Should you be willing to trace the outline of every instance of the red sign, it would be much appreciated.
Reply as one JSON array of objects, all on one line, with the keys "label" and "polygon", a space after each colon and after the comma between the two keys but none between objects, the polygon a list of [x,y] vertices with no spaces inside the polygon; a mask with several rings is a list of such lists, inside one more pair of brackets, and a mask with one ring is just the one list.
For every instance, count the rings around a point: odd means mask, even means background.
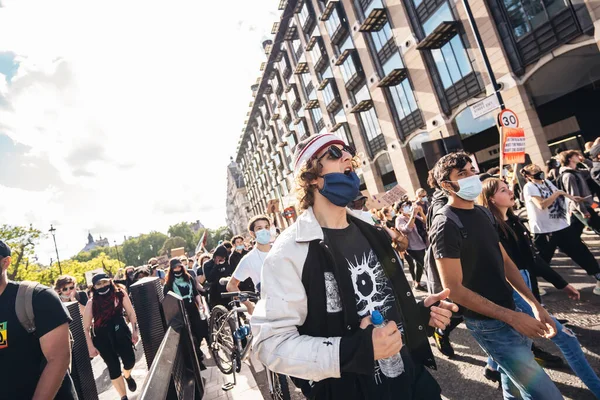
[{"label": "red sign", "polygon": [[285,218],[290,219],[291,219],[295,218],[296,214],[294,207],[288,207],[284,209],[284,214]]},{"label": "red sign", "polygon": [[502,127],[502,134],[503,164],[516,164],[525,162],[525,134],[523,128],[518,128]]}]

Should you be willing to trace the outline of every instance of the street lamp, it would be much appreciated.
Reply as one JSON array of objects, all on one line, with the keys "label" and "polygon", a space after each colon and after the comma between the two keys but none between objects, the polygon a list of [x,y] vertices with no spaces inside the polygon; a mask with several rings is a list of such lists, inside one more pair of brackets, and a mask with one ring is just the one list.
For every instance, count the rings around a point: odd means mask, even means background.
[{"label": "street lamp", "polygon": [[59,254],[56,242],[55,233],[56,229],[54,228],[52,224],[51,223],[51,227],[49,231],[52,234],[55,248],[59,270],[60,275],[62,275],[62,270],[59,257]]},{"label": "street lamp", "polygon": [[119,267],[121,267],[121,262],[118,249],[118,246],[115,239],[114,243],[116,251],[117,258],[119,263]]}]

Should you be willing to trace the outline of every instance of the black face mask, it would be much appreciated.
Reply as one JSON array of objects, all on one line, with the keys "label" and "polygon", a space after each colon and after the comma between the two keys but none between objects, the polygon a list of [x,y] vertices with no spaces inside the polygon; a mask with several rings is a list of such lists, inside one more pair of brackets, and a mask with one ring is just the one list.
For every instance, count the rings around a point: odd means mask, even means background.
[{"label": "black face mask", "polygon": [[178,271],[180,272],[174,272],[174,276],[177,278],[181,277],[183,275],[183,271]]},{"label": "black face mask", "polygon": [[95,289],[95,292],[99,295],[103,296],[108,295],[113,291],[113,289],[112,285],[110,285],[101,289]]},{"label": "black face mask", "polygon": [[544,180],[545,176],[545,175],[543,171],[540,171],[532,175],[533,179],[538,180]]}]

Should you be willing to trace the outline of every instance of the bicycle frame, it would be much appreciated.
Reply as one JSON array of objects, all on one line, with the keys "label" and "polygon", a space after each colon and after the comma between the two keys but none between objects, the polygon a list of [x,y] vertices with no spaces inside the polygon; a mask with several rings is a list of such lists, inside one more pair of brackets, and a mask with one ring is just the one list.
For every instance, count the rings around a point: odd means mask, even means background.
[{"label": "bicycle frame", "polygon": [[240,326],[238,314],[240,312],[247,312],[246,306],[241,303],[240,299],[235,299],[229,303],[232,306],[230,311],[227,313],[226,318],[223,319],[221,324],[215,335],[219,336],[221,332],[228,320],[232,319],[234,322],[235,329],[233,333],[234,348],[229,350],[238,352],[240,360],[244,360],[248,357],[253,337],[251,329],[249,334],[245,338],[247,342],[245,348],[242,344],[242,340],[236,337],[235,333],[239,328]]}]

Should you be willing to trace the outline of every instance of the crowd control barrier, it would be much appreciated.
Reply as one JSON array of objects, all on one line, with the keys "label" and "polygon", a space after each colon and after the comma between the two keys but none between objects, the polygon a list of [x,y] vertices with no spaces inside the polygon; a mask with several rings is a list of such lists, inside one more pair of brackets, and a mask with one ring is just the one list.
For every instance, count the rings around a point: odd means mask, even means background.
[{"label": "crowd control barrier", "polygon": [[72,319],[69,325],[72,341],[71,375],[79,400],[98,400],[98,395],[86,339],[84,332],[82,318],[78,302],[71,302],[65,304],[69,312]]}]

